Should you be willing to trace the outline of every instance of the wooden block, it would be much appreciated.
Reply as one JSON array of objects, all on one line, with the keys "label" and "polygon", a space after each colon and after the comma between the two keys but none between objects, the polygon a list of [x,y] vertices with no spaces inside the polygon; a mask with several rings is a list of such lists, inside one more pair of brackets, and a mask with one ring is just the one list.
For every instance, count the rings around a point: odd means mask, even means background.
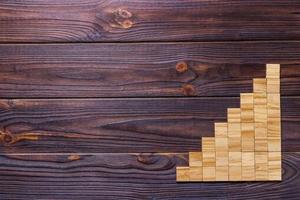
[{"label": "wooden block", "polygon": [[241,127],[240,123],[228,123],[228,137],[241,137]]},{"label": "wooden block", "polygon": [[268,155],[268,174],[269,180],[282,180],[281,163],[281,152],[269,152]]},{"label": "wooden block", "polygon": [[260,123],[265,123],[267,120],[267,95],[264,93],[254,93],[254,121]]},{"label": "wooden block", "polygon": [[254,119],[255,123],[266,123],[267,121],[267,105],[255,105],[254,108]]},{"label": "wooden block", "polygon": [[241,137],[229,137],[228,140],[228,148],[229,152],[237,151],[241,152]]},{"label": "wooden block", "polygon": [[254,129],[255,135],[255,140],[258,139],[265,139],[266,141],[267,137],[267,124],[266,122],[264,123],[255,123],[255,131]]},{"label": "wooden block", "polygon": [[259,181],[263,181],[268,180],[268,152],[255,152],[255,180]]},{"label": "wooden block", "polygon": [[254,122],[254,97],[253,93],[241,93],[240,98],[241,98],[240,102],[241,106],[241,122]]},{"label": "wooden block", "polygon": [[241,93],[240,96],[240,103],[241,109],[253,109],[253,103],[254,99],[252,98],[254,98],[253,93]]},{"label": "wooden block", "polygon": [[253,92],[256,93],[266,93],[267,91],[267,79],[263,78],[254,78],[253,81]]},{"label": "wooden block", "polygon": [[268,151],[271,152],[277,151],[277,152],[281,151],[281,139],[269,139],[268,137]]},{"label": "wooden block", "polygon": [[242,175],[241,166],[229,166],[229,181],[241,181],[242,179]]},{"label": "wooden block", "polygon": [[227,111],[227,118],[229,123],[239,123],[241,119],[241,112],[240,108],[228,108]]},{"label": "wooden block", "polygon": [[202,175],[203,171],[202,167],[190,167],[189,170],[189,181],[196,182],[203,181],[203,177]]},{"label": "wooden block", "polygon": [[242,168],[242,180],[245,181],[255,181],[255,167],[253,166],[245,166],[243,167]]},{"label": "wooden block", "polygon": [[242,155],[242,166],[254,166],[255,164],[255,157],[254,152],[243,152],[241,153]]},{"label": "wooden block", "polygon": [[241,122],[249,123],[250,122],[254,122],[254,110],[250,110],[242,109],[241,112]]},{"label": "wooden block", "polygon": [[215,123],[215,135],[216,139],[218,137],[223,137],[227,138],[228,136],[228,134],[227,123]]},{"label": "wooden block", "polygon": [[247,181],[254,181],[255,179],[255,161],[254,152],[242,152],[242,180]]},{"label": "wooden block", "polygon": [[202,163],[203,167],[215,167],[216,165],[216,155],[215,151],[203,151],[202,154],[203,159]]},{"label": "wooden block", "polygon": [[229,167],[227,166],[217,166],[216,169],[216,181],[228,181],[229,175]]},{"label": "wooden block", "polygon": [[253,152],[255,148],[254,147],[254,138],[255,134],[254,129],[254,123],[241,123],[241,127],[242,135],[241,139],[242,145],[242,152],[248,151],[252,151]]},{"label": "wooden block", "polygon": [[205,151],[215,151],[215,138],[213,137],[202,137],[202,149],[203,153]]},{"label": "wooden block", "polygon": [[241,152],[229,152],[229,166],[241,166],[242,161],[241,154],[242,156]]},{"label": "wooden block", "polygon": [[215,140],[216,147],[215,147],[217,152],[220,151],[228,151],[228,138],[226,138],[216,137]]},{"label": "wooden block", "polygon": [[216,179],[216,167],[203,167],[203,181],[215,181]]},{"label": "wooden block", "polygon": [[275,121],[268,121],[267,128],[267,133],[268,139],[281,139],[281,126],[280,119],[276,119],[278,120],[276,122],[274,118],[273,120]]},{"label": "wooden block", "polygon": [[185,182],[189,181],[189,167],[176,167],[176,181],[179,182]]},{"label": "wooden block", "polygon": [[268,140],[266,139],[255,139],[255,151],[266,152],[268,151]]},{"label": "wooden block", "polygon": [[279,80],[280,76],[280,64],[267,64],[266,67],[266,78],[278,78]]},{"label": "wooden block", "polygon": [[279,95],[280,91],[280,79],[278,78],[268,78],[267,81],[267,91],[268,95],[270,93],[278,93]]},{"label": "wooden block", "polygon": [[225,151],[216,151],[216,165],[217,167],[222,166],[228,166],[229,152]]},{"label": "wooden block", "polygon": [[202,152],[189,152],[189,166],[194,167],[201,167],[202,165]]},{"label": "wooden block", "polygon": [[267,93],[254,93],[253,96],[254,100],[253,98],[254,102],[254,106],[257,105],[266,105],[267,103]]},{"label": "wooden block", "polygon": [[280,94],[267,94],[267,103],[268,115],[268,119],[273,118],[280,118]]}]

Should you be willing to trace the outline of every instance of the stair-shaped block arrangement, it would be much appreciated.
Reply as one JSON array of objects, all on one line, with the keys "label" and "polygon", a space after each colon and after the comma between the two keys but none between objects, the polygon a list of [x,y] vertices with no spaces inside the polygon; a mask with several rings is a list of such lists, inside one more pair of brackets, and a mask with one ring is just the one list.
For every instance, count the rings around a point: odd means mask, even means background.
[{"label": "stair-shaped block arrangement", "polygon": [[253,79],[253,93],[240,93],[240,108],[228,108],[227,113],[227,122],[215,123],[215,137],[202,137],[202,152],[189,152],[189,166],[185,167],[181,166],[176,168],[177,178],[177,182],[226,181],[281,181],[281,124],[280,101],[280,64],[267,64],[266,69],[266,78],[257,78]]}]

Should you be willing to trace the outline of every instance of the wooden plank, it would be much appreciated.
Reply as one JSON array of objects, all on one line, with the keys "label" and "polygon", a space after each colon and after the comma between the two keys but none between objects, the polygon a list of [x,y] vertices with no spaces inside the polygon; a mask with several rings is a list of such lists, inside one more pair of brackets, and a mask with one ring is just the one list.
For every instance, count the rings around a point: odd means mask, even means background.
[{"label": "wooden plank", "polygon": [[187,166],[187,154],[122,154],[87,154],[83,155],[63,154],[42,154],[30,155],[22,154],[8,155],[0,155],[0,185],[1,189],[0,198],[5,199],[23,200],[32,199],[54,199],[77,200],[86,198],[93,199],[105,198],[106,199],[253,199],[260,198],[265,199],[283,197],[287,199],[300,199],[300,153],[283,153],[283,181],[279,182],[244,182],[234,183],[230,182],[202,183],[176,183],[176,166]]},{"label": "wooden plank", "polygon": [[[205,136],[214,137],[214,122],[225,122],[227,108],[239,106],[239,98],[228,97],[228,98],[210,97],[212,98],[159,98],[101,99],[38,99],[0,100],[0,150],[6,152],[20,153],[45,152],[81,152],[106,153],[115,152],[178,152],[201,151],[201,137]],[[282,97],[282,151],[300,151],[300,136],[299,131],[300,125],[300,97]]]},{"label": "wooden plank", "polygon": [[0,98],[29,98],[68,97],[147,97],[170,96],[238,96],[242,93],[252,92],[252,78],[264,78],[266,72],[265,63],[281,63],[281,95],[300,95],[300,59],[300,42],[246,42],[190,43],[168,43],[108,44],[74,44],[70,45],[56,44],[42,45],[36,44],[0,45]]},{"label": "wooden plank", "polygon": [[163,1],[151,0],[146,1],[134,0],[119,1],[113,0],[88,1],[82,0],[47,0],[43,1],[37,0],[28,1],[14,0],[2,0],[0,4],[0,42],[75,42],[82,41],[86,42],[95,41],[188,41],[199,41],[244,40],[291,40],[300,39],[299,17],[298,12],[300,8],[299,2],[292,0],[256,1],[254,5],[252,0],[239,1],[225,0],[210,1],[202,0],[187,0],[181,1],[167,0]]}]

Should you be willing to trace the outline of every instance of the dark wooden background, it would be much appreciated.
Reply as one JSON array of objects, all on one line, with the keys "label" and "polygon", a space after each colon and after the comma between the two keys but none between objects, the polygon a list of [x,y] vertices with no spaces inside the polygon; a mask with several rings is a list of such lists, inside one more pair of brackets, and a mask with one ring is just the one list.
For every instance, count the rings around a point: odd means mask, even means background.
[{"label": "dark wooden background", "polygon": [[[0,200],[57,199],[62,200],[91,199],[227,199],[300,199],[300,0],[292,0],[139,0],[0,0]],[[187,183],[175,183],[175,166],[187,165],[187,152],[200,150],[200,140],[202,136],[213,136],[213,122],[226,120],[226,108],[239,106],[239,93],[252,91],[252,78],[265,76],[265,63],[282,63],[281,75],[283,182]]]}]

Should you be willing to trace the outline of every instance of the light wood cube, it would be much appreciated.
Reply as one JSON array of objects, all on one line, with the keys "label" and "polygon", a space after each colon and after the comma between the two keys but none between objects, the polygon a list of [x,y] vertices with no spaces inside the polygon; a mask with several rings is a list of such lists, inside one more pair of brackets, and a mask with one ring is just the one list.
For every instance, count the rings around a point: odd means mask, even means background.
[{"label": "light wood cube", "polygon": [[197,167],[201,167],[202,165],[202,152],[189,152],[189,166]]}]

